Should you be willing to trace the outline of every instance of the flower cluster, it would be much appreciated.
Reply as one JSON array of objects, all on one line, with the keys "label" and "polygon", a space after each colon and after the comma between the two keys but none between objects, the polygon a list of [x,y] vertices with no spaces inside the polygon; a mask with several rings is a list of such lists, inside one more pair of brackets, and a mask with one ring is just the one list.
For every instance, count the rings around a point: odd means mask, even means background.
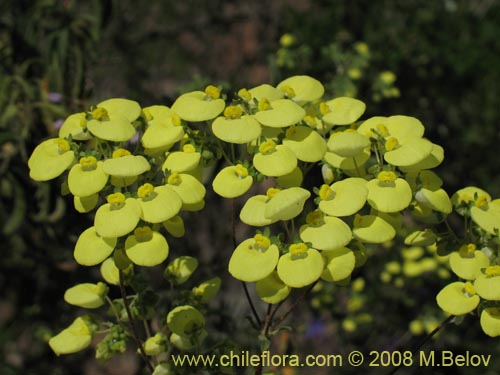
[{"label": "flower cluster", "polygon": [[[93,213],[94,224],[80,234],[74,249],[74,259],[83,266],[100,266],[104,282],[80,284],[67,290],[65,300],[70,304],[91,309],[101,307],[107,300],[108,284],[124,286],[124,280],[142,267],[154,267],[163,264],[170,253],[168,237],[184,237],[184,216],[186,212],[203,210],[205,203],[205,167],[223,158],[225,163],[209,183],[216,194],[229,199],[242,197],[241,222],[257,229],[254,236],[243,240],[234,250],[228,262],[229,271],[233,277],[246,283],[255,283],[258,297],[270,304],[277,304],[285,299],[294,288],[312,286],[320,280],[343,285],[349,282],[353,270],[366,262],[366,249],[395,240],[399,233],[411,249],[430,247],[441,249],[462,242],[460,249],[449,256],[452,271],[464,281],[449,284],[437,297],[439,306],[452,315],[463,315],[481,306],[481,325],[490,336],[500,336],[498,241],[500,222],[500,203],[478,188],[464,188],[451,198],[442,187],[442,181],[433,171],[444,159],[443,148],[425,138],[423,124],[414,117],[400,115],[360,119],[366,110],[364,102],[350,97],[323,98],[325,90],[321,82],[309,76],[293,76],[273,86],[267,84],[240,90],[230,99],[215,86],[181,95],[170,107],[158,105],[142,108],[136,102],[125,99],[109,99],[86,111],[69,116],[60,129],[58,137],[42,142],[29,158],[30,176],[37,181],[48,181],[64,174],[68,192],[74,196],[75,209],[83,213]],[[181,350],[188,350],[201,344],[207,334],[204,315],[187,299],[171,309],[166,318],[164,330],[146,340],[142,352],[146,355],[156,355],[172,345]],[[79,317],[72,325],[50,341],[57,354],[73,352],[89,345],[93,326]],[[173,287],[184,283],[199,264],[195,258],[184,255],[171,262],[163,272]],[[454,209],[465,218],[468,229],[463,238],[455,235],[453,241],[433,228],[444,223]],[[215,278],[194,288],[190,294],[199,303],[206,303],[219,289],[221,279]],[[324,181],[313,188],[303,182],[314,170]],[[408,268],[404,273],[415,272],[416,263],[408,256]],[[415,232],[405,229],[408,221],[421,224]],[[138,311],[147,319],[149,313]],[[125,296],[120,304],[127,305]]]}]

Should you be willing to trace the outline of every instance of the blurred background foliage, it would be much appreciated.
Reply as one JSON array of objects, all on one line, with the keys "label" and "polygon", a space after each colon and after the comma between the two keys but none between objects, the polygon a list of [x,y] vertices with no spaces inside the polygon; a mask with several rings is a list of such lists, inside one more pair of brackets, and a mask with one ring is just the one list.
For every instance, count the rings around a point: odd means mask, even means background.
[{"label": "blurred background foliage", "polygon": [[[325,83],[329,96],[353,95],[367,103],[367,116],[402,114],[418,117],[426,126],[428,138],[444,147],[447,155],[439,171],[450,194],[462,186],[474,184],[489,191],[493,197],[500,197],[500,173],[497,155],[500,138],[500,0],[373,1],[307,0],[251,1],[195,1],[150,0],[146,5],[130,0],[3,0],[0,4],[0,214],[2,253],[0,268],[0,373],[5,374],[136,374],[138,365],[134,354],[100,365],[85,353],[56,359],[43,340],[70,321],[75,312],[61,301],[65,288],[95,276],[95,270],[76,268],[71,251],[78,234],[91,223],[91,218],[76,215],[56,184],[36,184],[29,179],[26,161],[37,142],[55,135],[65,116],[109,97],[128,97],[144,105],[167,104],[181,91],[199,89],[208,83],[223,84],[228,91],[269,82],[274,84],[293,74],[309,74]],[[296,322],[303,320],[295,333],[283,334],[276,349],[323,353],[326,344],[332,353],[358,349],[392,349],[401,345],[407,349],[429,321],[441,319],[433,298],[443,284],[431,268],[411,277],[396,265],[387,269],[387,258],[403,267],[404,261],[394,249],[376,249],[352,287],[314,290],[311,309],[303,309]],[[206,266],[221,265],[216,245],[230,243],[225,229],[215,225],[220,202],[214,198],[206,213],[193,220],[198,229],[188,248],[196,255],[200,244],[216,241],[201,257]],[[431,345],[438,349],[471,350],[482,354],[487,346],[494,353],[500,353],[498,341],[486,338],[471,318],[461,325],[448,328]],[[224,290],[238,311],[245,311],[245,301],[233,301],[242,290],[229,287]],[[244,321],[216,325],[222,333],[246,325]],[[204,220],[208,214],[214,221]]]}]

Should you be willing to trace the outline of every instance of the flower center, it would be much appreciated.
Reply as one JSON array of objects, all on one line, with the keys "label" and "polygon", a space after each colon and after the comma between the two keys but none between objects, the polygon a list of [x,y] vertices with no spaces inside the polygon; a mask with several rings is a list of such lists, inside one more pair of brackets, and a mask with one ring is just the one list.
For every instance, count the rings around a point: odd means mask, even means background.
[{"label": "flower center", "polygon": [[248,174],[248,169],[246,168],[241,164],[237,164],[235,167],[235,171],[237,175],[239,178],[243,178],[247,177],[249,173]]},{"label": "flower center", "polygon": [[237,119],[241,117],[243,113],[243,112],[240,106],[235,105],[231,105],[231,106],[226,107],[224,111],[224,115],[226,118],[233,119]]},{"label": "flower center", "polygon": [[268,154],[273,152],[274,150],[275,152],[276,144],[273,140],[268,140],[264,142],[259,146],[259,152],[264,154]]},{"label": "flower center", "polygon": [[258,103],[258,110],[260,111],[264,111],[270,109],[271,107],[269,100],[266,98],[261,98]]},{"label": "flower center", "polygon": [[141,242],[148,241],[152,238],[153,233],[150,227],[148,226],[145,226],[141,227],[137,227],[134,231],[134,237],[135,235],[137,241]]},{"label": "flower center", "polygon": [[328,200],[332,195],[333,191],[328,184],[323,184],[320,188],[319,193],[318,193],[321,200]]},{"label": "flower center", "polygon": [[468,297],[471,297],[475,295],[476,293],[474,288],[471,282],[469,281],[467,281],[464,286],[463,290],[464,294]]},{"label": "flower center", "polygon": [[291,86],[287,85],[284,85],[281,89],[285,94],[288,98],[292,98],[296,96],[296,94],[294,90]]},{"label": "flower center", "polygon": [[274,197],[275,195],[281,191],[281,189],[277,188],[270,188],[266,191],[266,195],[268,199],[270,199]]},{"label": "flower center", "polygon": [[167,182],[168,184],[173,185],[179,185],[182,183],[182,179],[178,172],[174,172],[168,177]]},{"label": "flower center", "polygon": [[88,171],[95,170],[97,166],[97,159],[93,156],[90,156],[86,157],[82,157],[79,161],[79,163],[84,171]]},{"label": "flower center", "polygon": [[264,251],[270,247],[271,243],[270,239],[268,237],[261,234],[257,234],[254,236],[255,246],[258,250]]},{"label": "flower center", "polygon": [[238,96],[246,101],[250,101],[252,99],[252,95],[251,94],[246,88],[243,88],[238,91]]},{"label": "flower center", "polygon": [[176,114],[172,114],[171,117],[172,124],[175,126],[179,126],[181,125],[181,121],[180,117]]},{"label": "flower center", "polygon": [[205,89],[205,93],[207,97],[213,100],[219,99],[220,97],[221,91],[217,87],[212,85],[208,85]]},{"label": "flower center", "polygon": [[113,208],[117,208],[121,207],[124,203],[126,199],[125,195],[119,192],[117,193],[109,194],[107,197],[107,201],[112,207]]},{"label": "flower center", "polygon": [[325,115],[330,112],[331,112],[330,108],[326,102],[321,102],[319,106],[320,113],[323,115]]},{"label": "flower center", "polygon": [[461,257],[466,258],[473,258],[476,250],[476,245],[471,243],[472,244],[466,244],[461,246],[459,250],[459,253]]},{"label": "flower center", "polygon": [[388,151],[392,151],[396,149],[400,146],[398,141],[397,138],[393,137],[391,137],[387,139],[385,143],[385,150]]},{"label": "flower center", "polygon": [[191,144],[185,144],[183,147],[183,152],[188,153],[194,153],[196,152],[196,148]]},{"label": "flower center", "polygon": [[487,277],[491,277],[500,276],[500,265],[493,265],[495,266],[490,266],[485,269],[485,271],[484,271]]},{"label": "flower center", "polygon": [[143,109],[142,111],[142,115],[144,119],[145,119],[147,123],[148,122],[154,119],[153,118],[153,117],[148,109]]},{"label": "flower center", "polygon": [[297,243],[299,244],[294,244],[290,245],[289,250],[290,254],[291,252],[292,257],[302,256],[306,254],[308,249],[306,244],[302,243]]},{"label": "flower center", "polygon": [[324,213],[319,210],[315,210],[311,212],[306,216],[306,223],[313,226],[318,226],[324,223]]},{"label": "flower center", "polygon": [[82,113],[80,118],[80,122],[79,124],[81,128],[85,128],[87,123],[87,121],[85,113]]},{"label": "flower center", "polygon": [[488,204],[488,200],[486,196],[484,195],[480,195],[475,202],[475,206],[479,208],[486,208]]},{"label": "flower center", "polygon": [[91,114],[92,114],[93,119],[100,121],[101,121],[109,119],[109,117],[108,113],[106,109],[101,107],[97,107],[97,108],[93,110]]},{"label": "flower center", "polygon": [[152,198],[152,194],[154,193],[154,187],[153,185],[149,183],[146,183],[141,186],[138,189],[137,193],[138,197],[143,199]]},{"label": "flower center", "polygon": [[70,150],[70,145],[68,141],[62,138],[58,138],[56,142],[58,148],[58,152],[61,154],[62,154]]},{"label": "flower center", "polygon": [[114,159],[126,156],[131,155],[130,151],[127,150],[122,148],[120,148],[113,151],[112,156],[113,160]]},{"label": "flower center", "polygon": [[306,115],[303,120],[308,126],[313,127],[313,128],[317,126],[317,123],[316,118],[310,115]]},{"label": "flower center", "polygon": [[385,183],[392,182],[396,180],[397,178],[396,174],[394,172],[390,171],[382,171],[378,174],[377,178],[380,182]]},{"label": "flower center", "polygon": [[375,128],[375,132],[383,137],[387,137],[389,136],[389,132],[387,128],[384,124],[377,124]]}]

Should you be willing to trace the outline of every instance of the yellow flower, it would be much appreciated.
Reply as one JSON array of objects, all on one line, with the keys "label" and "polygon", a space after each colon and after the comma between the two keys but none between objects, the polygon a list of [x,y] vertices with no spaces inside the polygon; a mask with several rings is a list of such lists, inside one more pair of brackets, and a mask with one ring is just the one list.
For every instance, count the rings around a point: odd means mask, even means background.
[{"label": "yellow flower", "polygon": [[176,151],[168,153],[165,161],[162,167],[163,170],[168,170],[175,171],[181,173],[188,172],[194,170],[199,164],[201,157],[201,153],[197,152],[191,144],[185,144],[182,151]]},{"label": "yellow flower", "polygon": [[77,306],[90,309],[98,308],[105,304],[105,296],[108,290],[106,284],[100,282],[96,284],[87,283],[79,284],[66,290],[64,296],[64,300],[68,303]]},{"label": "yellow flower", "polygon": [[184,205],[190,205],[197,204],[203,201],[206,193],[206,190],[203,184],[193,176],[188,174],[182,173],[173,172],[167,179],[167,185],[171,188],[178,194],[182,201]]},{"label": "yellow flower", "polygon": [[293,76],[286,79],[278,84],[277,88],[285,92],[292,90],[293,94],[288,96],[298,103],[303,104],[307,102],[312,102],[318,100],[322,97],[324,92],[324,88],[322,84],[317,80],[311,77],[303,75],[299,75],[297,76]]},{"label": "yellow flower", "polygon": [[189,256],[181,256],[171,261],[164,271],[164,277],[168,280],[178,285],[185,283],[190,277],[198,267],[198,261],[196,258]]},{"label": "yellow flower", "polygon": [[72,167],[68,175],[68,185],[71,193],[76,196],[89,196],[98,193],[106,186],[108,180],[108,176],[102,169],[103,162],[99,161],[98,162],[94,156],[90,156],[86,157],[82,157],[79,162]]},{"label": "yellow flower", "polygon": [[377,178],[372,179],[366,183],[366,188],[368,189],[367,202],[376,210],[389,213],[401,211],[409,206],[412,199],[412,191],[410,186],[406,180],[397,177],[395,173],[391,171],[383,171],[378,174]]},{"label": "yellow flower", "polygon": [[322,254],[324,258],[325,264],[325,268],[321,275],[321,279],[330,282],[336,282],[347,279],[351,274],[355,267],[356,262],[354,252],[346,247],[342,247],[329,251],[323,251]]},{"label": "yellow flower", "polygon": [[453,282],[442,289],[436,297],[438,306],[444,311],[452,315],[463,315],[473,311],[478,305],[480,301],[479,297],[475,292],[474,288],[470,282],[465,283],[461,282]]},{"label": "yellow flower", "polygon": [[108,195],[107,200],[109,202],[101,206],[96,212],[94,223],[95,230],[99,236],[107,238],[115,238],[123,236],[131,232],[136,226],[140,219],[141,211],[141,207],[135,198],[126,198],[121,192]]},{"label": "yellow flower", "polygon": [[319,279],[323,271],[324,263],[322,256],[316,249],[309,248],[303,243],[294,244],[289,247],[289,252],[281,256],[278,262],[277,271],[279,277],[288,287],[300,288],[311,284]]},{"label": "yellow flower", "polygon": [[383,243],[392,239],[395,237],[396,233],[395,229],[387,221],[380,217],[375,215],[362,215],[356,214],[354,221],[352,232],[355,238],[359,239],[361,241],[369,243]]},{"label": "yellow flower", "polygon": [[275,101],[284,97],[284,93],[280,90],[268,84],[263,84],[249,90],[248,90],[252,97],[259,101],[264,98],[270,102]]},{"label": "yellow flower", "polygon": [[262,131],[261,126],[254,116],[244,115],[245,116],[235,118],[219,117],[212,122],[212,130],[215,136],[225,142],[237,144],[243,144],[251,142],[259,138]]},{"label": "yellow flower", "polygon": [[248,174],[248,170],[243,165],[239,164],[238,165],[225,167],[216,175],[212,183],[212,186],[215,192],[219,195],[226,198],[234,198],[245,194],[250,188],[253,182],[253,178]]},{"label": "yellow flower", "polygon": [[40,181],[47,181],[55,178],[61,175],[64,171],[70,167],[73,162],[75,157],[74,152],[70,149],[70,145],[68,141],[62,138],[53,138],[45,141],[36,146],[28,161],[28,166],[30,170],[30,176],[33,180]]},{"label": "yellow flower", "polygon": [[278,277],[277,271],[273,271],[272,273],[265,278],[260,280],[256,282],[256,290],[259,297],[261,299],[265,302],[271,304],[276,304],[282,301],[287,298],[291,291],[291,289],[288,285],[284,284],[282,280]]},{"label": "yellow flower", "polygon": [[147,183],[138,188],[138,202],[141,208],[141,219],[150,223],[160,223],[170,219],[177,215],[182,206],[182,201],[178,194],[168,185],[155,187],[148,183]]},{"label": "yellow flower", "polygon": [[294,153],[289,148],[284,145],[276,145],[273,140],[267,140],[260,145],[258,153],[253,156],[253,163],[256,169],[265,176],[282,176],[290,173],[297,167],[297,159]]},{"label": "yellow flower", "polygon": [[329,187],[328,185],[323,185],[320,190],[320,196],[319,209],[328,215],[333,216],[349,216],[357,212],[365,205],[368,192],[365,180],[360,178],[346,178],[346,179],[336,182]]},{"label": "yellow flower", "polygon": [[147,226],[136,228],[133,235],[128,236],[125,242],[125,252],[128,258],[135,264],[142,266],[151,267],[161,264],[168,257],[169,251],[169,246],[166,239],[159,232],[153,231]]},{"label": "yellow flower", "polygon": [[86,130],[86,125],[87,121],[86,118],[86,114],[83,112],[70,115],[64,122],[59,130],[58,134],[60,138],[69,138],[71,135],[71,139],[75,140],[82,141],[88,140],[92,138],[92,134]]},{"label": "yellow flower", "polygon": [[482,298],[486,300],[493,301],[500,301],[500,265],[493,265],[483,268],[481,273],[477,277],[474,282],[474,287],[478,295]]},{"label": "yellow flower", "polygon": [[206,303],[212,299],[213,299],[220,289],[221,280],[218,276],[213,278],[205,281],[201,283],[197,286],[192,289],[194,296],[198,297],[201,303]]},{"label": "yellow flower", "polygon": [[79,264],[86,266],[91,266],[99,264],[111,255],[116,245],[117,239],[115,238],[104,238],[99,236],[93,226],[92,226],[81,233],[76,243],[73,256]]},{"label": "yellow flower", "polygon": [[297,216],[302,212],[305,202],[310,196],[310,192],[307,190],[300,187],[292,187],[278,191],[274,196],[267,201],[264,214],[266,218],[273,220],[282,220],[284,221],[289,220]]},{"label": "yellow flower", "polygon": [[348,244],[352,238],[352,234],[348,225],[343,221],[335,217],[325,216],[321,211],[317,210],[308,214],[306,220],[307,224],[300,226],[300,237],[302,241],[311,243],[315,249],[327,251],[334,250],[342,247]]},{"label": "yellow flower", "polygon": [[293,101],[289,99],[279,99],[271,102],[271,107],[266,110],[261,110],[254,115],[256,120],[263,125],[275,128],[281,128],[290,126],[298,123],[303,119],[306,114],[304,109]]},{"label": "yellow flower", "polygon": [[309,127],[301,126],[290,126],[286,132],[286,137],[282,140],[283,145],[290,149],[294,153],[298,160],[309,162],[316,162],[322,159],[327,149],[325,140],[314,130]]},{"label": "yellow flower", "polygon": [[208,93],[200,91],[195,91],[179,96],[173,104],[171,108],[180,118],[186,121],[197,122],[205,121],[213,119],[223,112],[225,105],[224,99],[218,98],[217,91],[210,88],[207,91]]},{"label": "yellow flower", "polygon": [[126,178],[135,177],[151,169],[151,166],[147,160],[141,155],[131,155],[126,149],[118,149],[114,151],[112,158],[106,159],[103,163],[102,168],[105,173],[111,176],[121,178]]},{"label": "yellow flower", "polygon": [[79,317],[74,320],[72,324],[56,335],[49,340],[49,345],[56,355],[75,353],[84,349],[90,345],[92,340],[92,334],[90,324],[89,325],[83,317]]},{"label": "yellow flower", "polygon": [[[329,101],[325,103],[329,111],[323,115],[323,121],[330,124],[335,125],[349,125],[353,123],[358,120],[365,111],[366,107],[365,103],[359,100],[347,97],[340,97]],[[326,112],[326,108],[322,111]]]},{"label": "yellow flower", "polygon": [[365,136],[355,131],[349,129],[342,132],[336,132],[331,134],[327,144],[328,150],[342,157],[349,157],[351,158],[363,153],[367,149],[369,149],[370,145],[370,140]]},{"label": "yellow flower", "polygon": [[475,280],[481,273],[481,269],[490,266],[489,258],[481,251],[476,249],[475,244],[467,244],[460,247],[459,251],[451,253],[449,259],[450,267],[455,274],[459,277],[466,280]]},{"label": "yellow flower", "polygon": [[496,307],[490,307],[486,308],[481,312],[480,323],[483,330],[488,336],[492,337],[496,337],[500,336],[500,308]]}]

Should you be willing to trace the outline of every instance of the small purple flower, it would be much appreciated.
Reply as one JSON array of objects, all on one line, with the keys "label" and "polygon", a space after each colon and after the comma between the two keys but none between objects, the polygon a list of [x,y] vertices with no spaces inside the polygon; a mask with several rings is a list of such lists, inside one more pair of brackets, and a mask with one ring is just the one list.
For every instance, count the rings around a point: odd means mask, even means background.
[{"label": "small purple flower", "polygon": [[63,97],[61,93],[53,92],[49,92],[47,96],[49,101],[53,103],[59,103],[61,102]]},{"label": "small purple flower", "polygon": [[64,122],[64,120],[63,119],[59,119],[55,121],[54,121],[52,125],[55,130],[59,130]]}]

